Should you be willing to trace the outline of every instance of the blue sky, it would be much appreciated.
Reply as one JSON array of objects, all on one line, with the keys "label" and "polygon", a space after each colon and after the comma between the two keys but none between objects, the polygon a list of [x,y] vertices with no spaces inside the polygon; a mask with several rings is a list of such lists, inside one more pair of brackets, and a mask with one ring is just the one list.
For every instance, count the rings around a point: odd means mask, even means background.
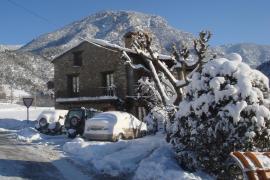
[{"label": "blue sky", "polygon": [[0,44],[25,44],[41,34],[53,31],[65,25],[102,10],[129,10],[142,12],[152,14],[159,15],[163,17],[174,27],[196,34],[203,29],[208,29],[212,31],[214,35],[211,41],[211,45],[216,45],[241,42],[251,42],[259,44],[270,44],[270,0],[179,0],[0,0]]}]

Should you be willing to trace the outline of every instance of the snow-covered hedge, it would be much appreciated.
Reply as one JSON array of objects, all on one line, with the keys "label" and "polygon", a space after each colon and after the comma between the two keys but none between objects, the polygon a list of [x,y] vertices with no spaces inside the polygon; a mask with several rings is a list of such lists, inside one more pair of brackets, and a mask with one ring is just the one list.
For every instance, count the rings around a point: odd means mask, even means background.
[{"label": "snow-covered hedge", "polygon": [[242,58],[238,54],[234,54],[228,59],[223,58],[211,60],[203,66],[201,73],[196,73],[192,76],[192,80],[186,89],[186,97],[180,104],[173,126],[172,142],[176,148],[177,156],[181,164],[186,168],[191,170],[200,169],[217,174],[222,172],[228,160],[230,152],[237,150],[241,151],[256,150],[260,151],[269,150],[270,144],[270,122],[269,99],[269,80],[261,72],[252,69],[246,64],[242,62]]}]

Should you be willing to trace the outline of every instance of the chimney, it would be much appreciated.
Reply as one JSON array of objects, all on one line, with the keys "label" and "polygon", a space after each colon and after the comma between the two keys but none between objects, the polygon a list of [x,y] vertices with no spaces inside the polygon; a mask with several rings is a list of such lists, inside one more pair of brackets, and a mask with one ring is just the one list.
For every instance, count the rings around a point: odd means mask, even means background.
[{"label": "chimney", "polygon": [[130,31],[128,32],[124,35],[124,39],[125,47],[131,49],[132,42],[134,38],[134,36],[137,34],[134,32]]}]

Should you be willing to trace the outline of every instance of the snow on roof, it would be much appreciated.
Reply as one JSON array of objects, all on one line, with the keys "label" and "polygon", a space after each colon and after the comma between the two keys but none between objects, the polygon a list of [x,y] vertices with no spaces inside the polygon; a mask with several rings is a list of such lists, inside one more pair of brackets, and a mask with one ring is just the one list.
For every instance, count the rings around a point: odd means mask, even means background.
[{"label": "snow on roof", "polygon": [[[86,41],[90,43],[103,46],[112,48],[120,50],[120,51],[124,51],[136,54],[138,53],[134,50],[124,47],[114,44],[113,44],[108,41],[100,39],[90,39],[88,40],[84,39],[84,41]],[[158,54],[158,57],[161,59],[171,59],[172,57],[168,55],[160,54]]]},{"label": "snow on roof", "polygon": [[[115,49],[119,51],[125,51],[131,53],[137,54],[138,53],[134,50],[124,47],[120,46],[116,44],[113,44],[108,41],[100,39],[86,38],[88,39],[83,38],[79,38],[82,40],[78,43],[77,43],[73,46],[69,48],[65,51],[56,56],[52,61],[53,63],[53,61],[69,51],[74,48],[86,42],[102,48],[109,48],[108,50],[114,51],[112,50]],[[168,55],[160,54],[158,54],[158,57],[161,59],[172,59],[172,57]]]},{"label": "snow on roof", "polygon": [[97,97],[82,97],[66,98],[56,98],[56,102],[70,102],[85,101],[90,101],[105,100],[116,100],[119,98],[115,96],[99,96]]},{"label": "snow on roof", "polygon": [[127,48],[114,44],[113,44],[108,41],[100,39],[86,39],[80,38],[84,41],[86,41],[92,44],[99,45],[106,47],[111,47],[109,48],[117,49],[123,51],[134,53],[137,53],[134,50]]}]

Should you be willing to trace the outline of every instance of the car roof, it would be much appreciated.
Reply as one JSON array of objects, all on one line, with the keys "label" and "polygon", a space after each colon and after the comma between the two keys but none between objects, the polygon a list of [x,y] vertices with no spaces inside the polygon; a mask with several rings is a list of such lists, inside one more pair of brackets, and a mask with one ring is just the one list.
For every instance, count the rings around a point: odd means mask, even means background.
[{"label": "car roof", "polygon": [[106,111],[108,112],[103,112],[98,114],[92,118],[90,119],[93,119],[101,117],[108,117],[109,119],[109,116],[114,117],[116,119],[121,119],[126,117],[130,117],[131,116],[132,118],[136,118],[137,121],[137,118],[131,114],[126,112],[120,111]]}]

